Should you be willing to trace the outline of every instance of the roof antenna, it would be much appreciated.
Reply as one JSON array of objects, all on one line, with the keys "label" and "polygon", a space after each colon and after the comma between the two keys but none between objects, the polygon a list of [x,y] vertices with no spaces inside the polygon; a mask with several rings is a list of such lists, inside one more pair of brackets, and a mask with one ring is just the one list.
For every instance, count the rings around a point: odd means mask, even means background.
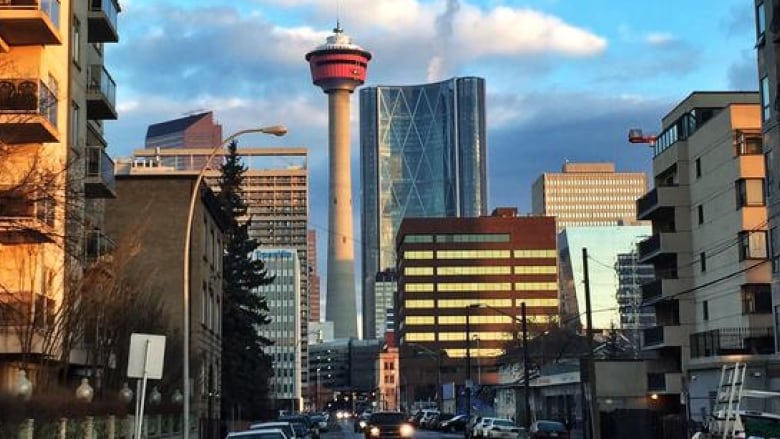
[{"label": "roof antenna", "polygon": [[334,28],[334,33],[343,33],[343,29],[340,26],[340,0],[336,0],[337,5],[337,12],[336,16],[337,16],[336,28]]}]

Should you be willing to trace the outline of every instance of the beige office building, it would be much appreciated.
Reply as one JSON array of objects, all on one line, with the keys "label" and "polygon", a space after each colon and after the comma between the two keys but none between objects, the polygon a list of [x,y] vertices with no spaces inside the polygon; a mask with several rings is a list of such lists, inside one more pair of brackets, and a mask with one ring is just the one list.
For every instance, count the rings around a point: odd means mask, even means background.
[{"label": "beige office building", "polygon": [[636,223],[636,200],[647,191],[647,178],[644,173],[630,172],[616,172],[614,163],[567,163],[563,165],[561,173],[544,173],[534,183],[532,189],[532,215],[555,216],[558,233],[568,226],[610,226]]},{"label": "beige office building", "polygon": [[738,361],[748,362],[745,388],[767,390],[778,385],[778,368],[770,362],[774,347],[771,290],[771,265],[768,250],[767,206],[765,192],[765,168],[761,145],[761,109],[758,92],[694,92],[663,117],[662,130],[653,146],[654,188],[637,201],[638,219],[652,221],[652,236],[638,244],[638,262],[654,264],[656,279],[642,286],[643,305],[654,306],[657,326],[643,330],[643,348],[655,352],[659,360],[648,365],[648,391],[659,395],[658,408],[665,413],[679,413],[688,386],[688,412],[697,421],[710,410],[710,396],[717,390],[721,365]]}]

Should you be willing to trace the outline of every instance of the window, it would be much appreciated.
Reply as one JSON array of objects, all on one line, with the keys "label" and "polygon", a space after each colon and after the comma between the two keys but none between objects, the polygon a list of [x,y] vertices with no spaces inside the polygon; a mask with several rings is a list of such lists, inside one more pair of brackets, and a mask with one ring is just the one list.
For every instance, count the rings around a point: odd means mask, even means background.
[{"label": "window", "polygon": [[772,309],[771,288],[769,284],[751,284],[751,285],[742,285],[742,310],[743,314],[770,314]]},{"label": "window", "polygon": [[779,227],[774,227],[770,229],[769,237],[770,239],[770,248],[771,250],[770,255],[772,259],[772,269],[773,273],[780,271],[780,261],[778,261],[778,255],[780,255],[780,235],[778,235]]},{"label": "window", "polygon": [[701,272],[705,272],[707,268],[706,267],[706,256],[705,252],[701,252],[699,262],[700,260],[700,270]]},{"label": "window", "polygon": [[736,182],[737,209],[744,207],[765,206],[764,179],[741,179]]},{"label": "window", "polygon": [[704,223],[704,216],[703,205],[699,205],[697,206],[698,216],[698,224],[700,224],[700,225]]},{"label": "window", "polygon": [[708,301],[704,301],[702,302],[702,306],[703,320],[705,321],[709,320],[709,316]]},{"label": "window", "polygon": [[763,140],[761,134],[758,132],[753,132],[737,131],[736,138],[736,155],[740,156],[745,155],[758,155],[763,153]]},{"label": "window", "polygon": [[74,100],[71,104],[71,123],[70,127],[71,131],[70,135],[71,148],[78,150],[79,145],[80,129],[80,107]]},{"label": "window", "polygon": [[760,2],[756,7],[756,29],[757,45],[762,44],[764,40],[766,28],[766,8],[764,2]]},{"label": "window", "polygon": [[72,46],[73,50],[72,57],[74,64],[78,67],[80,67],[81,59],[81,35],[80,20],[76,17],[73,18],[72,39]]},{"label": "window", "polygon": [[768,76],[764,76],[760,81],[760,92],[762,107],[762,113],[763,121],[768,121],[771,117],[771,105],[770,96],[769,81]]},{"label": "window", "polygon": [[740,261],[751,259],[766,259],[768,255],[767,250],[767,231],[744,231],[739,233],[739,253]]},{"label": "window", "polygon": [[702,159],[698,158],[695,161],[695,172],[696,178],[700,178],[702,175],[701,160]]}]

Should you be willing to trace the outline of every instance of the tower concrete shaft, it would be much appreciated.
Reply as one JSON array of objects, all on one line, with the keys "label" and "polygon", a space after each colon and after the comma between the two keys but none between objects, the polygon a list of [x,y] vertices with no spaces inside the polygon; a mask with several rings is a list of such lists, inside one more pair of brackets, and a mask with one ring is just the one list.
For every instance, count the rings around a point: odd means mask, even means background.
[{"label": "tower concrete shaft", "polygon": [[327,273],[327,286],[328,298],[326,308],[326,319],[334,322],[334,335],[337,339],[357,336],[357,320],[354,265],[354,237],[351,186],[350,133],[349,121],[350,117],[350,90],[336,89],[328,92],[329,110],[329,151],[330,157],[329,176],[329,224],[330,230],[328,244]]}]

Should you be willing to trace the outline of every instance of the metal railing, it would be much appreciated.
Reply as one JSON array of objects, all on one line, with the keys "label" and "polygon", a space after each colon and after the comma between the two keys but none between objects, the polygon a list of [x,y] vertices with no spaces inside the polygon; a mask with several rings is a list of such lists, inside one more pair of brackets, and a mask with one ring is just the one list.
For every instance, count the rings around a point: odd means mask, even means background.
[{"label": "metal railing", "polygon": [[86,176],[90,178],[97,178],[108,188],[113,191],[116,185],[115,183],[114,162],[101,146],[89,146],[87,149]]},{"label": "metal railing", "polygon": [[57,100],[56,96],[40,79],[34,78],[4,78],[0,80],[0,114],[16,113],[19,114],[39,114],[45,117],[56,127],[57,123]]},{"label": "metal railing", "polygon": [[654,187],[654,189],[638,199],[637,199],[636,203],[637,207],[637,215],[640,216],[658,204],[658,189]]},{"label": "metal railing", "polygon": [[103,12],[111,24],[114,30],[117,30],[118,17],[119,9],[115,0],[91,0],[90,5],[90,10],[93,12]]},{"label": "metal railing", "polygon": [[692,358],[697,358],[725,355],[774,354],[774,335],[772,327],[748,328],[742,328],[723,328],[691,334],[690,338],[691,354]]},{"label": "metal railing", "polygon": [[0,2],[0,11],[5,10],[39,10],[45,13],[56,27],[59,28],[60,1],[56,0],[7,0]]},{"label": "metal railing", "polygon": [[85,262],[92,263],[109,256],[116,246],[113,240],[112,240],[100,230],[92,230],[86,232],[86,237],[84,247]]},{"label": "metal railing", "polygon": [[666,391],[666,373],[647,373],[647,391]]},{"label": "metal railing", "polygon": [[91,92],[101,93],[108,100],[112,107],[115,107],[116,97],[116,83],[102,64],[94,64],[89,67],[88,91]]},{"label": "metal railing", "polygon": [[649,238],[638,243],[637,246],[638,253],[640,258],[644,257],[661,249],[661,234],[655,234]]},{"label": "metal railing", "polygon": [[659,345],[664,343],[664,326],[657,326],[656,327],[648,328],[643,331],[644,339],[643,346],[652,346]]}]

